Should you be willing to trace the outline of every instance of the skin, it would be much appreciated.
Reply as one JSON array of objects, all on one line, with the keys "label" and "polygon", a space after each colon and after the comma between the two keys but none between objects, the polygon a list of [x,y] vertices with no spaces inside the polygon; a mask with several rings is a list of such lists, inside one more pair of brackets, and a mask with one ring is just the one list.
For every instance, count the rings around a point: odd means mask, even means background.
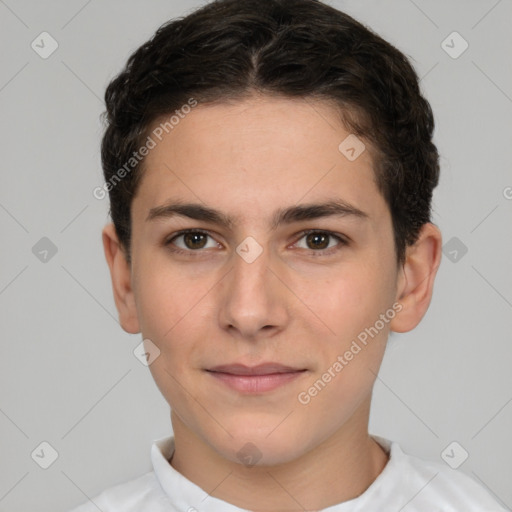
[{"label": "skin", "polygon": [[[254,96],[233,104],[198,105],[148,154],[143,178],[132,204],[132,263],[128,264],[111,223],[102,230],[105,254],[111,272],[114,295],[122,329],[151,340],[161,352],[149,368],[159,388],[170,405],[176,448],[170,464],[213,496],[243,508],[263,510],[318,510],[362,495],[384,468],[389,458],[368,433],[371,394],[390,330],[403,333],[416,327],[428,309],[441,256],[441,233],[432,223],[424,224],[416,245],[408,247],[404,266],[397,266],[389,208],[375,185],[370,145],[354,162],[347,159],[337,147],[349,135],[332,106],[320,101]],[[270,361],[308,370],[275,391],[244,396],[215,379],[205,368],[236,362],[252,365]],[[308,203],[320,203],[337,197],[367,213],[366,220],[350,216],[306,220],[270,229],[271,216],[279,208]],[[350,346],[359,333],[374,325],[381,315],[398,303],[403,307],[333,379],[305,405],[297,400],[299,393],[307,391]],[[179,216],[146,221],[149,211],[171,199],[204,204],[234,218],[231,228]],[[250,235],[264,251],[250,264],[235,250]],[[181,237],[165,245],[175,232],[192,227],[209,233],[197,246]],[[245,466],[236,454],[250,441],[262,456],[255,466]],[[347,245],[333,238],[311,240],[301,232],[306,229],[324,230],[346,237]],[[181,255],[171,251],[172,247],[188,251]]]}]

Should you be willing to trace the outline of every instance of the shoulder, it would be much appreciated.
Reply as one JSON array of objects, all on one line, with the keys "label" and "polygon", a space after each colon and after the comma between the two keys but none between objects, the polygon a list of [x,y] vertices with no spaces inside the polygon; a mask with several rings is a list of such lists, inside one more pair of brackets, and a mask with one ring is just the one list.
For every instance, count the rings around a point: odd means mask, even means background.
[{"label": "shoulder", "polygon": [[154,471],[151,471],[141,476],[106,489],[102,493],[69,512],[98,512],[98,509],[104,512],[152,512],[169,511],[169,503],[159,484]]},{"label": "shoulder", "polygon": [[425,460],[403,452],[400,446],[395,442],[387,441],[387,445],[391,451],[389,483],[388,487],[393,488],[403,496],[402,500],[407,506],[407,511],[472,512],[505,512],[505,510],[496,500],[480,483],[458,469],[453,469],[444,463]]}]

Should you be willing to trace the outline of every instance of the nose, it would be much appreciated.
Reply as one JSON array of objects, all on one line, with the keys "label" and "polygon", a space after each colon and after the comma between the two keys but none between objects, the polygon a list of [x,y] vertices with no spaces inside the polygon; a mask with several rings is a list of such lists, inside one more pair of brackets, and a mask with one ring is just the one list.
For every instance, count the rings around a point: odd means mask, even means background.
[{"label": "nose", "polygon": [[233,254],[233,266],[220,284],[221,295],[220,299],[219,320],[221,327],[225,330],[230,331],[231,336],[247,340],[255,341],[263,337],[270,337],[285,329],[290,317],[289,310],[290,293],[282,281],[286,282],[286,269],[276,261],[273,262],[268,250],[264,249],[254,260],[242,252]]}]

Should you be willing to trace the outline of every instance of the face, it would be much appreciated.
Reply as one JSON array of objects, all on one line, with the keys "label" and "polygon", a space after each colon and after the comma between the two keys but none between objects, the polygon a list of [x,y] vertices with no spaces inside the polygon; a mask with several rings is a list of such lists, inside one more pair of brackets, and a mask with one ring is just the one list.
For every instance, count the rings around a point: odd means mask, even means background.
[{"label": "face", "polygon": [[239,103],[196,107],[157,144],[146,157],[144,175],[132,206],[132,264],[127,269],[133,301],[121,316],[123,327],[131,332],[139,332],[161,352],[150,366],[154,379],[173,410],[173,422],[225,458],[237,462],[244,450],[257,450],[265,464],[291,461],[346,428],[367,428],[365,415],[388,335],[400,307],[396,302],[404,290],[404,276],[396,261],[390,212],[375,183],[369,144],[359,156],[340,144],[351,134],[341,124],[335,111],[323,102],[255,97]]}]

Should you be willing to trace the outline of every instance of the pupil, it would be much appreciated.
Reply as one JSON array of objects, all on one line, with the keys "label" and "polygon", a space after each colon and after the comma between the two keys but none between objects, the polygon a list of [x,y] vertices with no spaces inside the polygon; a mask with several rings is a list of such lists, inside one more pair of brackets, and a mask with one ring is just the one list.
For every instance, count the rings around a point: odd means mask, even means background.
[{"label": "pupil", "polygon": [[[308,243],[313,241],[313,245],[317,248],[321,248],[322,249],[327,247],[329,243],[325,244],[326,240],[327,242],[328,236],[324,234],[314,233],[313,233],[307,236]],[[321,239],[323,239],[324,243],[319,245],[315,243]]]},{"label": "pupil", "polygon": [[[204,244],[205,235],[200,233],[186,233],[184,237],[185,243],[188,247],[194,249],[199,248],[203,248]],[[198,240],[202,237],[203,241],[202,245],[201,243],[197,244]],[[191,242],[190,244],[187,242]]]}]

